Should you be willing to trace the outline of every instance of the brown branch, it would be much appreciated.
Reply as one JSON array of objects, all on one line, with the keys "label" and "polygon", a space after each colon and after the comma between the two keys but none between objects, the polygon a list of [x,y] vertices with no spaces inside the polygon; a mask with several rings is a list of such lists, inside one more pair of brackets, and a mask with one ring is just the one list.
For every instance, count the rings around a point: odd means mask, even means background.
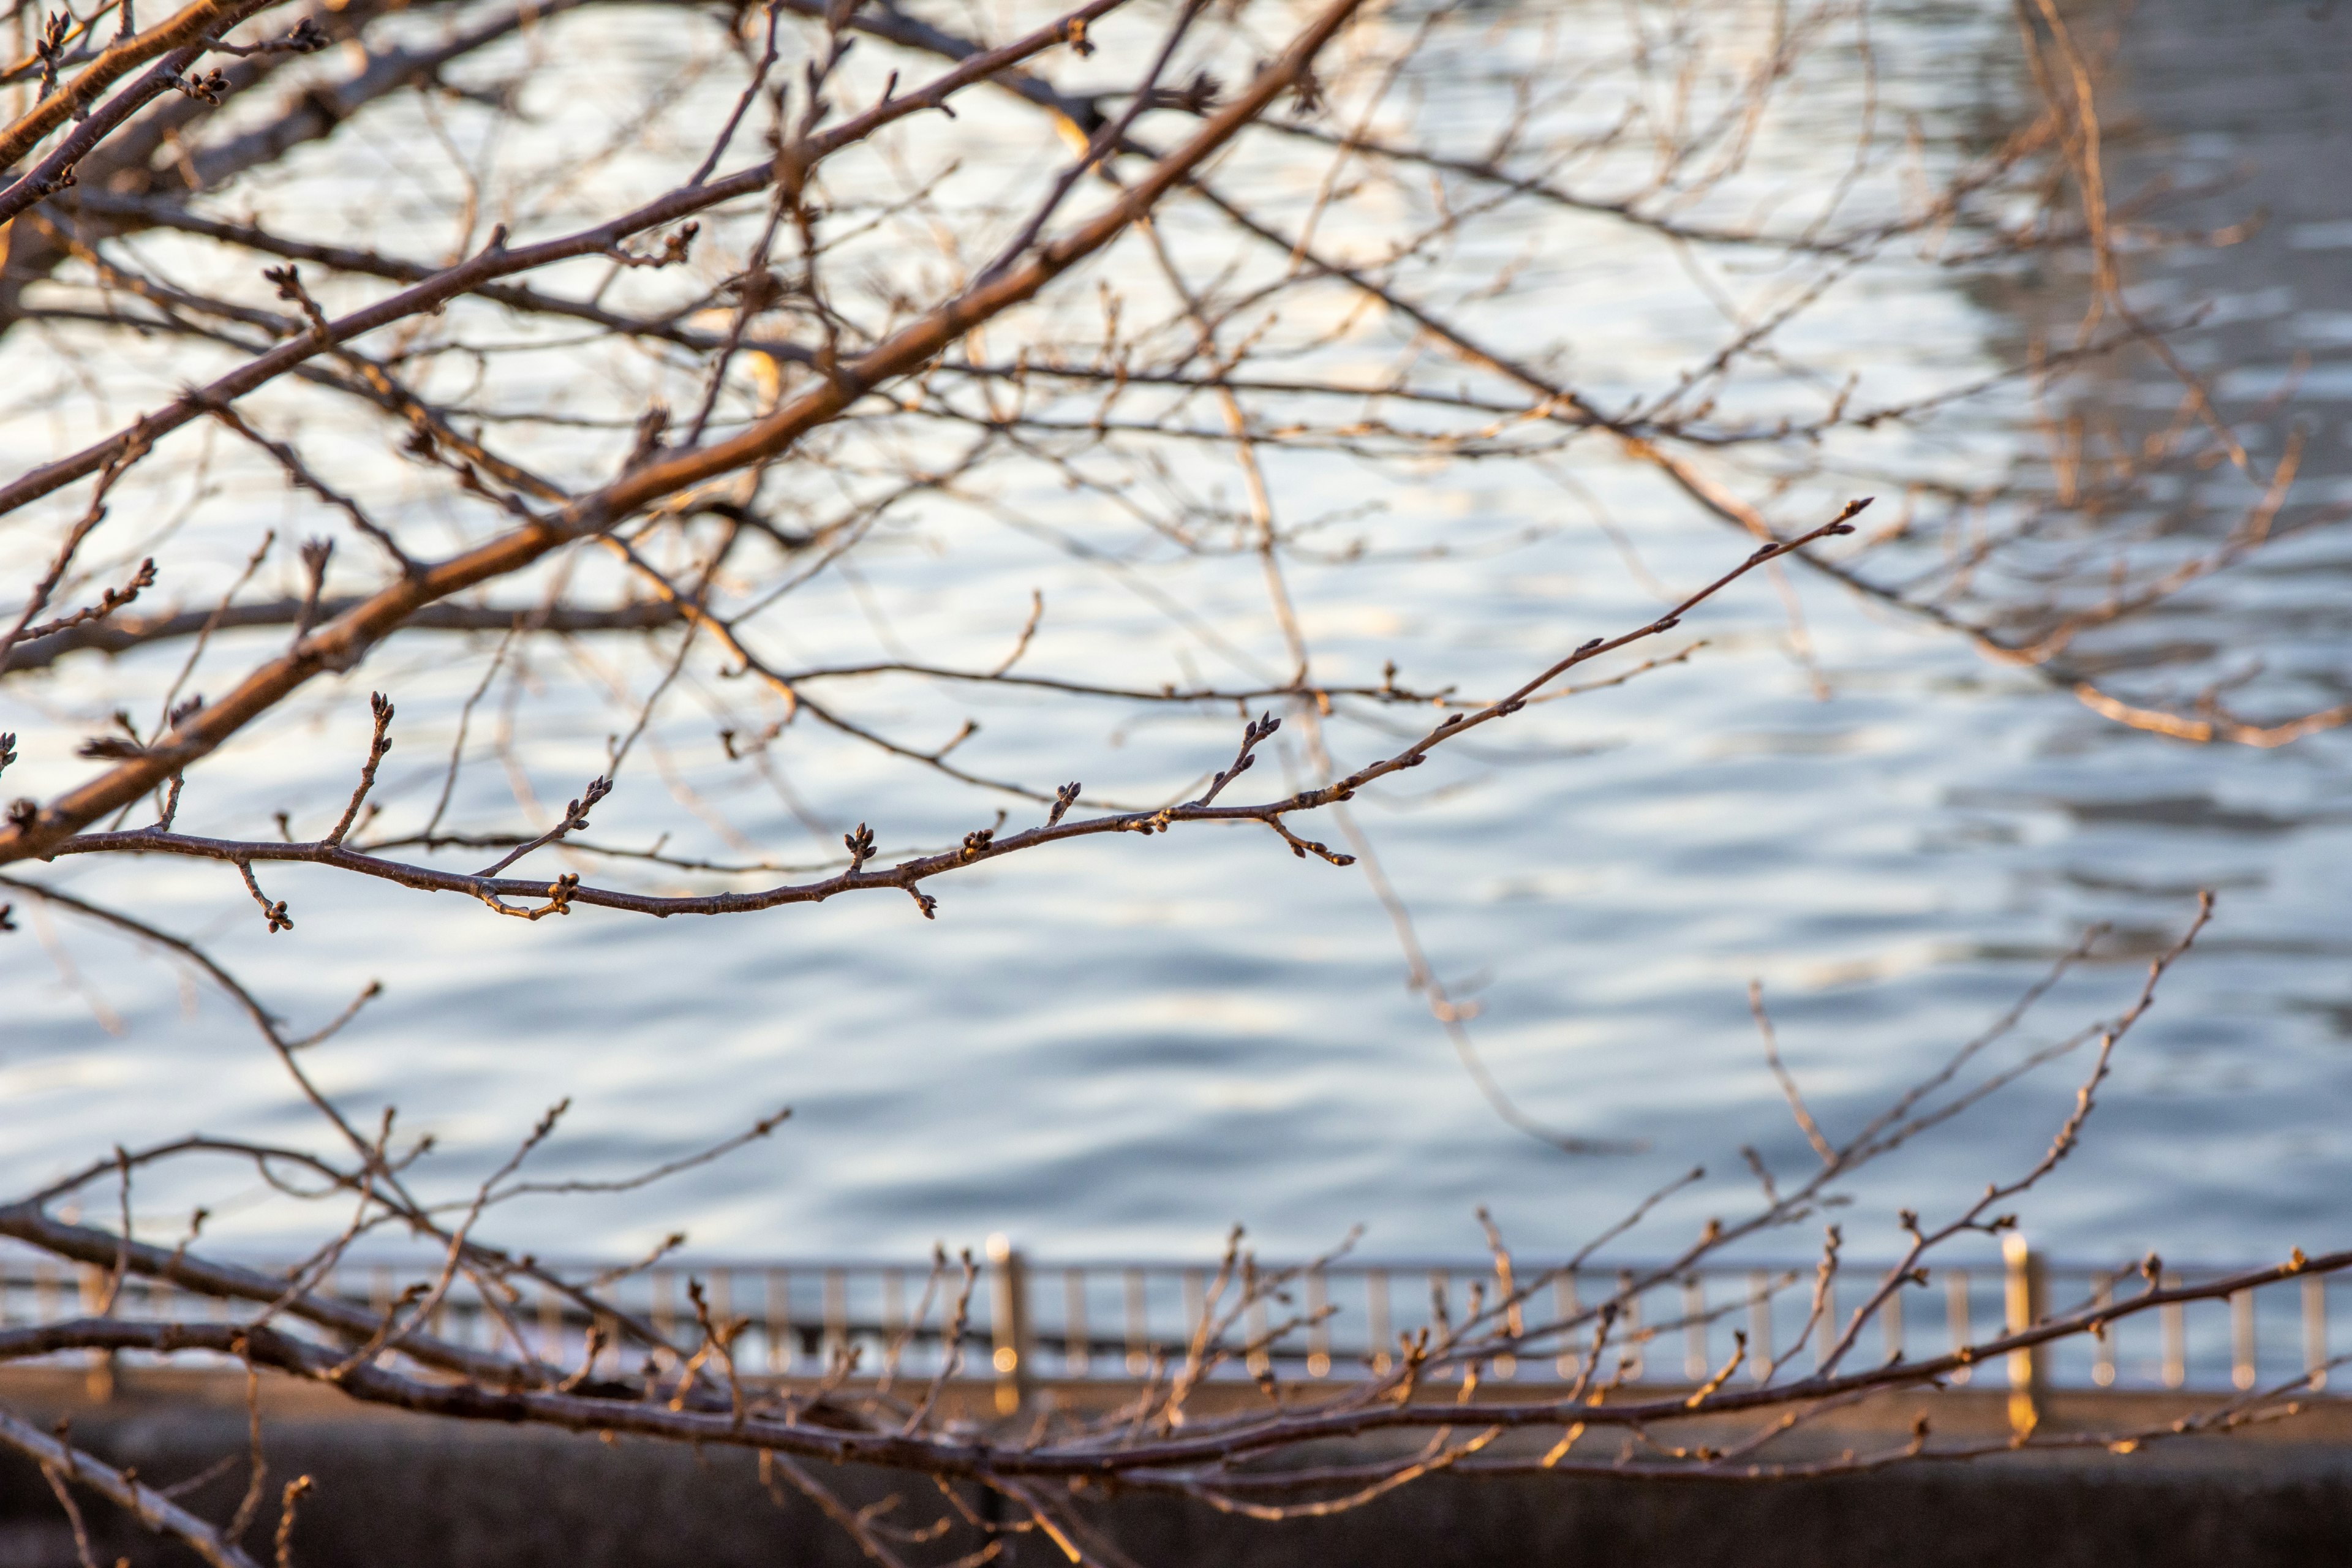
[{"label": "brown branch", "polygon": [[1798,1124],[1825,1166],[1836,1163],[1836,1155],[1814,1121],[1795,1081],[1781,1061],[1772,1024],[1764,1006],[1761,982],[1751,980],[1748,993],[1752,1015],[1758,1026],[1767,1060]]},{"label": "brown branch", "polygon": [[[568,542],[598,534],[649,505],[751,463],[771,459],[884,381],[916,371],[980,323],[1032,297],[1059,275],[1111,242],[1188,174],[1225,143],[1295,79],[1360,2],[1337,0],[1252,87],[1116,204],[1005,275],[939,306],[735,437],[632,470],[604,489],[383,590],[313,635],[289,654],[261,668],[155,750],[67,795],[34,818],[0,828],[0,864],[42,852],[64,835],[134,799],[206,753],[323,670],[347,668],[417,609],[478,584],[517,572]],[[509,269],[528,254],[533,266],[588,252],[591,237],[609,242],[665,219],[767,184],[773,169],[763,168],[668,198],[585,234],[519,251],[507,251],[502,238],[436,281],[333,321],[329,336],[340,341],[413,313]],[[45,492],[111,453],[126,437],[120,437],[0,488],[0,512]],[[223,402],[292,366],[317,346],[309,338],[286,345],[205,389],[205,401]],[[817,138],[808,160],[898,116],[885,104]],[[148,441],[195,416],[197,400],[185,398],[139,422],[134,437]],[[994,52],[1008,61],[1047,46],[1061,35],[1054,34]],[[971,63],[941,81],[988,74]],[[1108,9],[1119,0],[1095,0],[1085,15]]]},{"label": "brown branch", "polygon": [[[1058,818],[1042,826],[899,863],[887,870],[865,871],[862,860],[831,878],[751,892],[687,896],[649,895],[583,884],[568,876],[554,885],[494,876],[521,854],[574,827],[586,806],[576,801],[559,827],[474,876],[389,860],[335,844],[224,840],[148,829],[78,835],[47,844],[46,854],[164,853],[225,860],[245,867],[258,861],[296,861],[324,865],[426,890],[462,893],[502,913],[535,920],[582,903],[653,915],[738,913],[824,900],[844,892],[892,889],[911,893],[927,879],[989,859],[1066,840],[1110,833],[1164,833],[1176,823],[1259,821],[1275,826],[1296,850],[1345,864],[1329,850],[1291,834],[1281,818],[1349,799],[1370,783],[1421,764],[1432,751],[1478,728],[1521,712],[1544,687],[1587,661],[1676,628],[1681,617],[1762,565],[1820,538],[1844,531],[1867,501],[1853,502],[1831,521],[1787,543],[1765,546],[1655,620],[1619,637],[1592,638],[1507,695],[1473,713],[1454,713],[1402,749],[1328,784],[1257,805],[1229,806],[1200,802],[1075,820]],[[180,743],[177,729],[170,740],[121,765],[131,768],[161,749]],[[537,909],[517,909],[506,900],[546,899]],[[208,706],[193,722],[202,724],[219,710]],[[0,859],[11,858],[8,840],[0,837]]]},{"label": "brown branch", "polygon": [[[778,164],[772,160],[723,179],[671,192],[621,216],[560,238],[509,249],[503,226],[493,230],[489,243],[474,256],[410,288],[331,322],[327,331],[291,342],[142,418],[128,430],[0,486],[0,513],[5,513],[102,466],[119,454],[175,429],[281,375],[319,351],[436,308],[488,282],[583,256],[610,257],[625,239],[766,188],[778,177]],[[792,153],[803,174],[839,150],[864,142],[887,124],[944,103],[947,98],[1064,40],[1066,18],[1004,47],[971,56],[915,94],[892,99],[794,144]],[[1016,302],[1124,229],[1099,218],[1052,248],[1063,254],[1021,269],[1026,287],[1006,279],[983,300],[957,300],[932,315],[951,314],[965,324]],[[1240,120],[1205,129],[1183,166],[1189,168],[1239,129]],[[1127,0],[1090,0],[1069,16],[1092,19],[1115,9]],[[919,326],[903,330],[893,344],[929,335]],[[874,379],[899,373],[875,367]],[[967,320],[957,306],[980,312]]]},{"label": "brown branch", "polygon": [[[247,18],[278,4],[280,0],[196,0],[168,21],[143,34],[120,41],[107,48],[68,85],[49,94],[0,134],[0,171],[14,165],[45,136],[81,114],[106,88],[139,66],[167,53],[179,64],[170,67],[176,74],[203,53],[202,47]],[[20,209],[0,203],[0,221]],[[128,117],[127,108],[115,121]]]},{"label": "brown branch", "polygon": [[[643,631],[675,625],[683,617],[676,607],[661,601],[646,601],[606,608],[558,604],[542,611],[443,602],[422,606],[402,624],[404,629],[473,632],[509,630],[520,616],[540,630],[565,634]],[[150,644],[196,636],[213,617],[211,612],[184,611],[151,617],[120,617],[25,640],[9,652],[0,674],[46,668],[72,653],[87,651],[118,655]],[[300,616],[302,600],[287,598],[230,606],[217,616],[216,629],[293,626]],[[366,602],[359,596],[327,596],[320,599],[315,614],[320,622],[332,622]]]},{"label": "brown branch", "polygon": [[5,1412],[0,1410],[0,1442],[35,1460],[44,1470],[58,1473],[101,1495],[131,1513],[145,1529],[177,1539],[214,1568],[258,1568],[256,1563],[222,1533],[157,1490]]}]

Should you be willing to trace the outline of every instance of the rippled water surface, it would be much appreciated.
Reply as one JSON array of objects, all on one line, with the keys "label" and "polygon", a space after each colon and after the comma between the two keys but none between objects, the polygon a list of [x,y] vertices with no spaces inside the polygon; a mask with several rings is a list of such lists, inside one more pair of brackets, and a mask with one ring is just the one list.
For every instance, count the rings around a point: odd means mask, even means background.
[{"label": "rippled water surface", "polygon": [[[2275,751],[2192,746],[2113,725],[2032,679],[1815,583],[1798,584],[1827,698],[1790,655],[1783,604],[1759,582],[1692,618],[1693,662],[1546,710],[1538,721],[1360,803],[1360,816],[1441,973],[1481,1005],[1475,1037],[1495,1076],[1532,1117],[1576,1135],[1647,1141],[1640,1155],[1566,1158],[1501,1124],[1403,977],[1391,921],[1359,874],[1294,859],[1261,830],[1091,841],[954,879],[932,923],[895,896],[692,924],[593,913],[530,926],[392,889],[282,869],[299,929],[269,939],[218,867],[143,867],[143,910],[205,939],[290,1016],[310,1020],[380,975],[388,993],[315,1067],[330,1091],[436,1130],[462,1163],[506,1145],[559,1095],[576,1106],[550,1170],[607,1173],[672,1156],[780,1104],[796,1116],[772,1142],[656,1188],[510,1216],[507,1235],[554,1251],[617,1253],[682,1225],[710,1253],[894,1256],[1005,1230],[1048,1255],[1198,1254],[1240,1220],[1275,1251],[1318,1247],[1362,1222],[1371,1254],[1473,1252],[1481,1203],[1527,1248],[1570,1245],[1694,1162],[1735,1177],[1745,1143],[1786,1173],[1811,1160],[1759,1055],[1745,986],[1763,980],[1788,1059],[1831,1131],[1853,1124],[1999,1013],[2091,921],[2118,933],[2033,1016],[2028,1047],[2120,1005],[2207,887],[2221,915],[2118,1058],[2089,1142],[2025,1212],[2054,1250],[2242,1258],[2352,1238],[2352,741],[2340,731]],[[2185,350],[2249,405],[2287,385],[2307,429],[2303,493],[2352,500],[2352,194],[2344,185],[2352,16],[2168,3],[2145,8],[2111,110],[2131,151],[2228,184],[2198,212],[2268,217],[2245,244],[2148,261],[2140,286],[2149,304],[2214,303]],[[278,1074],[228,1009],[103,938],[57,923],[0,948],[0,1176],[11,1189],[110,1148],[184,1130],[314,1136]],[[1495,547],[1302,574],[1297,590],[1327,670],[1494,689],[1591,635],[1654,615],[1657,601],[1564,489],[1476,468],[1383,494],[1401,524]],[[913,530],[869,563],[877,616],[839,594],[777,633],[796,657],[878,657],[885,626],[940,660],[994,661],[1037,588],[1053,607],[1029,668],[1160,682],[1186,667],[1242,673],[1098,570],[1015,530],[929,538]],[[1232,745],[1233,721],[981,697],[969,765],[1131,797],[1162,796]],[[370,684],[396,693],[412,732],[385,775],[397,810],[428,807],[457,705],[475,677],[422,646],[392,652],[307,708],[328,753],[312,778],[258,748],[224,756],[208,788],[257,820],[297,799],[328,811]],[[2325,532],[2293,540],[2186,602],[2147,636],[2262,645],[2324,689],[2352,628],[2352,558]],[[850,755],[801,766],[783,755],[809,827],[761,784],[721,803],[766,853],[812,858],[861,817],[904,843],[934,843],[987,821],[988,804]],[[1856,1246],[1883,1251],[1894,1203],[1950,1201],[2032,1160],[2072,1101],[2074,1060],[2003,1093],[1857,1186]],[[1926,267],[1888,272],[1837,352],[1900,380],[1905,354],[1991,361],[2038,326],[2032,286],[1987,289]],[[1891,96],[1958,115],[1999,76],[2000,7],[1900,11],[1881,21]],[[1635,256],[1598,247],[1584,264],[1547,257],[1510,310],[1581,311],[1598,358],[1678,342]],[[1742,546],[1655,492],[1604,473],[1589,479],[1639,532],[1643,571],[1675,585],[1700,582]],[[1220,637],[1270,668],[1280,658],[1251,583],[1205,567],[1180,584]],[[583,705],[534,756],[540,796],[559,799],[596,767],[610,717]],[[1949,441],[1955,468],[2026,466],[2040,449],[2006,406],[1967,415]],[[657,786],[661,752],[598,817],[613,838],[642,840],[691,820]],[[1285,472],[1299,511],[1346,510],[1349,472],[1304,462]],[[18,730],[94,701],[71,674],[10,699]],[[2178,388],[2121,378],[2093,384],[2128,420],[2168,418]],[[903,730],[952,726],[940,694],[908,685],[869,710]],[[257,1246],[284,1217],[247,1193],[215,1205]],[[473,821],[513,814],[507,781],[483,764]],[[1040,492],[1033,517],[1048,529],[1089,501]],[[1341,761],[1369,756],[1379,732],[1336,725]],[[1678,1225],[1739,1201],[1716,1188],[1672,1211]],[[1820,86],[1831,120],[1854,88]]]}]

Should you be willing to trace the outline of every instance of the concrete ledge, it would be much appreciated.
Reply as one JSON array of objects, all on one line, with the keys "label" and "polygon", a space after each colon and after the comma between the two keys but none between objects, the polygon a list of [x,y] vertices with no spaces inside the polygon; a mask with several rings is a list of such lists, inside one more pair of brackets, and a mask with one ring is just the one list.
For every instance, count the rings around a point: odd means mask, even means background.
[{"label": "concrete ledge", "polygon": [[[2136,1455],[2017,1456],[1826,1479],[1775,1482],[1629,1482],[1591,1478],[1493,1481],[1436,1477],[1332,1520],[1261,1525],[1165,1498],[1129,1497],[1087,1505],[1086,1514],[1148,1568],[1209,1563],[1262,1567],[1737,1563],[1742,1568],[2037,1564],[2146,1568],[2352,1563],[2352,1402],[2325,1401],[2305,1415],[2231,1437],[2154,1445]],[[278,1485],[299,1473],[315,1479],[293,1537],[298,1568],[435,1564],[448,1568],[607,1568],[692,1563],[700,1568],[845,1568],[866,1562],[854,1543],[796,1493],[770,1497],[749,1454],[450,1423],[354,1407],[317,1388],[275,1384],[266,1404],[270,1501],[248,1544],[267,1563]],[[69,1416],[77,1440],[153,1483],[171,1483],[236,1461],[183,1500],[213,1519],[230,1514],[245,1485],[243,1378],[205,1373],[129,1373],[104,1404],[88,1400],[79,1371],[20,1369],[0,1379],[0,1403],[45,1425]],[[1999,1393],[1963,1391],[1887,1401],[1842,1413],[1807,1445],[1830,1450],[1898,1436],[1923,1407],[1942,1431],[1998,1430]],[[0,1568],[72,1568],[74,1544],[37,1472],[0,1461]],[[844,1468],[825,1479],[856,1505],[902,1496],[889,1518],[913,1527],[939,1516],[945,1502],[929,1480]],[[2174,1396],[2072,1395],[2053,1402],[2050,1422],[2108,1426],[2168,1419],[2195,1403]],[[100,1562],[192,1563],[89,1502]],[[1064,1562],[1048,1542],[1020,1537],[1007,1561],[1026,1565]],[[1038,1392],[1075,1402],[1113,1385],[1065,1385]],[[910,1563],[945,1562],[955,1551],[912,1547]]]}]

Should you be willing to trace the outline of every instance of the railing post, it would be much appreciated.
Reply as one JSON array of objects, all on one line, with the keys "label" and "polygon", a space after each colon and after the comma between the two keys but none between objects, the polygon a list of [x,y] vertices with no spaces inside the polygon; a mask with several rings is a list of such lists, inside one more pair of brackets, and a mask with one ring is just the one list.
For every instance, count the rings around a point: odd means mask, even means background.
[{"label": "railing post", "polygon": [[[2046,1298],[2045,1271],[2042,1259],[2019,1233],[2011,1231],[2003,1239],[2008,1331],[2013,1335],[2030,1328],[2044,1316]],[[2008,1365],[2010,1390],[2009,1415],[2012,1431],[2021,1436],[2032,1432],[2040,1422],[2046,1360],[2042,1347],[2010,1352]]]},{"label": "railing post", "polygon": [[2312,1390],[2325,1389],[2327,1376],[2328,1345],[2326,1306],[2326,1279],[2319,1275],[2307,1275],[2302,1282],[2302,1298],[2305,1364]]},{"label": "railing post", "polygon": [[[1554,1280],[1555,1313],[1564,1325],[1580,1315],[1581,1308],[1576,1278],[1573,1269],[1562,1269]],[[1559,1337],[1558,1353],[1555,1360],[1555,1373],[1560,1379],[1571,1380],[1578,1376],[1580,1363],[1573,1332],[1564,1329]]]},{"label": "railing post", "polygon": [[673,1272],[666,1268],[650,1270],[647,1278],[650,1293],[649,1320],[655,1334],[664,1344],[675,1347],[677,1321]]},{"label": "railing post", "polygon": [[995,1405],[1000,1415],[1016,1415],[1026,1402],[1032,1370],[1027,1271],[1024,1258],[1001,1232],[989,1237],[987,1247],[991,1268],[992,1298],[991,1329],[993,1342],[992,1364],[996,1378]]},{"label": "railing post", "polygon": [[[1967,1269],[1955,1268],[1947,1270],[1947,1318],[1952,1348],[1955,1352],[1969,1348],[1973,1340],[1971,1315],[1971,1281]],[[1950,1373],[1950,1382],[1957,1386],[1971,1380],[1972,1367],[1962,1364]]]},{"label": "railing post", "polygon": [[[90,1352],[85,1377],[86,1395],[91,1403],[105,1403],[112,1399],[115,1384],[115,1353],[110,1351]],[[80,1281],[81,1308],[85,1315],[95,1316],[101,1305],[105,1304],[110,1278],[108,1271],[85,1266]]]},{"label": "railing post", "polygon": [[1816,1328],[1812,1346],[1816,1372],[1826,1372],[1829,1355],[1839,1337],[1838,1272],[1832,1258],[1831,1268],[1820,1285],[1821,1320]]},{"label": "railing post", "polygon": [[[2109,1322],[2100,1328],[2095,1337],[2094,1383],[2102,1388],[2111,1386],[2116,1380],[2116,1367],[2114,1346],[2115,1325]],[[2093,1300],[2095,1306],[2103,1309],[2112,1304],[2114,1275],[2102,1270],[2094,1277]]]},{"label": "railing post", "polygon": [[1130,1376],[1143,1377],[1150,1369],[1152,1357],[1149,1321],[1146,1274],[1141,1268],[1130,1268],[1125,1272],[1125,1293],[1127,1342],[1126,1368]]},{"label": "railing post", "polygon": [[1711,1373],[1704,1281],[1695,1271],[1684,1280],[1683,1301],[1685,1328],[1685,1373],[1688,1382],[1702,1384]]},{"label": "railing post", "polygon": [[2233,1292],[2229,1299],[2231,1318],[2232,1363],[2231,1375],[2233,1385],[2241,1390],[2252,1390],[2258,1379],[2258,1361],[2253,1292],[2249,1289]]},{"label": "railing post", "polygon": [[1270,1331],[1265,1300],[1261,1296],[1250,1300],[1245,1310],[1244,1332],[1246,1339],[1244,1356],[1244,1368],[1253,1377],[1262,1379],[1270,1375],[1273,1364],[1270,1347],[1263,1342]]},{"label": "railing post", "polygon": [[1329,1376],[1331,1366],[1328,1289],[1324,1271],[1318,1267],[1309,1271],[1305,1284],[1308,1321],[1308,1351],[1307,1368],[1309,1377],[1318,1379]]},{"label": "railing post", "polygon": [[906,1346],[911,1342],[912,1330],[906,1321],[906,1285],[905,1269],[888,1267],[881,1272],[883,1356],[880,1373],[886,1381],[895,1377]]},{"label": "railing post", "polygon": [[711,1320],[716,1324],[725,1324],[732,1316],[732,1291],[731,1270],[721,1268],[710,1270],[708,1277],[706,1300]]},{"label": "railing post", "polygon": [[766,1270],[763,1330],[766,1342],[767,1369],[772,1373],[789,1376],[794,1370],[797,1346],[791,1316],[789,1271],[782,1268]]},{"label": "railing post", "polygon": [[[2184,1303],[2174,1301],[2158,1308],[2162,1342],[2162,1380],[2165,1387],[2177,1389],[2184,1386],[2187,1375],[2187,1353]],[[2179,1289],[2183,1280],[2178,1272],[2166,1269],[2159,1277],[2160,1289],[2169,1291]]]},{"label": "railing post", "polygon": [[1087,1272],[1079,1267],[1065,1269],[1065,1290],[1066,1301],[1062,1342],[1065,1376],[1083,1379],[1091,1373],[1091,1340],[1087,1310]]},{"label": "railing post", "polygon": [[1617,1277],[1618,1294],[1623,1304],[1621,1319],[1622,1332],[1619,1343],[1617,1367],[1626,1381],[1636,1383],[1643,1381],[1646,1368],[1644,1348],[1645,1341],[1642,1327],[1642,1301],[1639,1294],[1633,1290],[1634,1276],[1631,1270],[1621,1270]]},{"label": "railing post", "polygon": [[851,1344],[847,1271],[839,1268],[826,1268],[822,1279],[822,1328],[820,1375],[833,1375],[836,1367],[845,1365]]}]

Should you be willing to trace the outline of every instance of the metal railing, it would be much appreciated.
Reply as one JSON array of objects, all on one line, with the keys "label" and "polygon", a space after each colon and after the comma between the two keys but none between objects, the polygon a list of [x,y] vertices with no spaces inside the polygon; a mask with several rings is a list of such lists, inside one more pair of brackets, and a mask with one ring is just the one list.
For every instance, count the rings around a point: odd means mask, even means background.
[{"label": "metal railing", "polygon": [[[608,1283],[601,1295],[669,1342],[690,1345],[698,1338],[688,1288],[698,1285],[714,1321],[744,1320],[733,1357],[744,1374],[817,1377],[855,1352],[858,1375],[934,1376],[949,1351],[944,1326],[961,1288],[961,1268],[866,1262],[667,1262]],[[977,1266],[956,1376],[995,1379],[1014,1400],[1034,1381],[1135,1379],[1181,1363],[1210,1310],[1213,1264],[1037,1262],[999,1241]],[[2165,1306],[1994,1366],[1960,1369],[1950,1381],[1996,1377],[2011,1389],[2249,1390],[2311,1374],[2324,1384],[2331,1344],[2351,1351],[2352,1287],[2315,1276],[2278,1281],[2220,1300]],[[1376,1374],[1391,1365],[1402,1337],[1454,1321],[1500,1295],[1492,1262],[1348,1262],[1304,1269],[1279,1294],[1246,1309],[1227,1343],[1248,1344],[1295,1325],[1215,1375],[1319,1381]],[[1811,1308],[1816,1268],[1713,1264],[1661,1278],[1634,1293],[1603,1352],[1599,1375],[1647,1384],[1697,1384],[1731,1358],[1734,1330],[1747,1333],[1749,1377],[1782,1356],[1789,1371],[1810,1370],[1834,1333],[1797,1344]],[[1939,1354],[2042,1316],[2115,1300],[2142,1286],[2137,1271],[2052,1262],[2019,1245],[1997,1263],[1935,1268],[1884,1308],[1846,1364]],[[495,1304],[460,1278],[434,1314],[434,1332],[461,1344],[513,1350],[577,1367],[589,1342],[592,1314],[563,1296],[525,1281]],[[0,1329],[66,1320],[93,1310],[105,1296],[107,1271],[0,1249]],[[1551,1273],[1529,1258],[1517,1261],[1517,1279],[1542,1282],[1524,1310],[1530,1329],[1559,1321],[1658,1272],[1626,1264]],[[1487,1379],[1557,1382],[1580,1375],[1590,1331],[1529,1339],[1483,1365]],[[426,1263],[345,1262],[325,1282],[333,1294],[382,1314],[436,1268]],[[170,1313],[228,1321],[256,1310],[131,1278],[114,1309],[125,1318]],[[1883,1271],[1848,1262],[1829,1284],[1832,1320],[1842,1325]],[[2167,1268],[2167,1288],[2223,1276],[2221,1268]],[[559,1268],[563,1279],[588,1281],[602,1269]]]}]

